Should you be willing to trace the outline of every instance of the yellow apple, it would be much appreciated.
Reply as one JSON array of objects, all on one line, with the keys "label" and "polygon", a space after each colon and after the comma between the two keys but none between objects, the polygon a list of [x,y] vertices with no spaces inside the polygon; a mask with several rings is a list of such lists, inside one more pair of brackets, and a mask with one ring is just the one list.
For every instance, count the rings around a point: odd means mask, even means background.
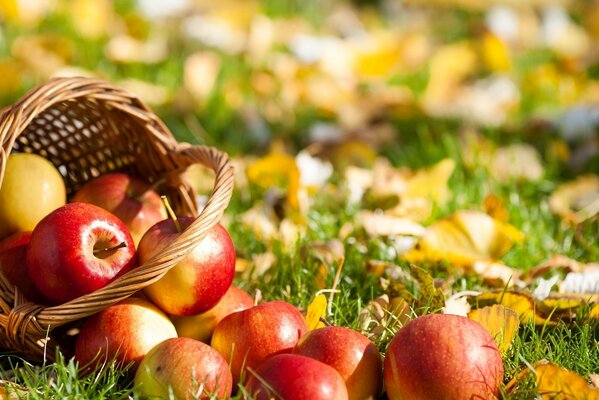
[{"label": "yellow apple", "polygon": [[10,155],[7,161],[4,176],[0,188],[0,239],[15,232],[31,231],[41,219],[52,211],[66,203],[66,188],[62,177],[52,163],[40,156],[33,154],[18,153]]}]

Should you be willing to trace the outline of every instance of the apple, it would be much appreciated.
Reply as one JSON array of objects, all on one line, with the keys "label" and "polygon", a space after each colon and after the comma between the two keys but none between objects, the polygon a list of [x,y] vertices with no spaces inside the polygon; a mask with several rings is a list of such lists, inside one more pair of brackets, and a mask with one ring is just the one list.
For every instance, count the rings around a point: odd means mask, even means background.
[{"label": "apple", "polygon": [[158,344],[147,353],[136,372],[134,383],[140,395],[145,398],[172,398],[189,400],[194,399],[229,398],[232,390],[232,377],[227,363],[219,353],[208,345],[194,339],[180,337],[166,340]]},{"label": "apple", "polygon": [[125,223],[136,245],[147,230],[156,223],[167,218],[160,196],[152,188],[148,183],[137,177],[123,173],[109,173],[98,177],[88,182],[79,189],[72,199],[73,202],[83,202],[96,205],[112,213]]},{"label": "apple", "polygon": [[177,337],[176,331],[172,323],[164,313],[148,301],[140,298],[128,298],[101,311],[85,320],[76,339],[75,346],[75,358],[84,369],[93,369],[101,363],[115,359],[125,365],[133,362],[133,368],[137,367],[147,353],[156,345],[168,339]]},{"label": "apple", "polygon": [[45,301],[28,276],[26,266],[26,257],[27,249],[31,235],[30,231],[14,234],[0,241],[0,271],[8,281],[9,283],[18,288],[29,301],[40,303],[44,303]]},{"label": "apple", "polygon": [[470,399],[495,399],[499,394],[499,386],[502,381],[504,370],[500,353],[490,333],[478,323],[463,316],[444,314],[431,314],[414,319],[400,329],[389,344],[384,363],[384,381],[389,399],[432,399],[447,400]]},{"label": "apple", "polygon": [[328,326],[308,332],[300,339],[292,353],[314,358],[336,369],[345,382],[350,400],[361,400],[371,398],[377,398],[382,388],[382,358],[377,348],[370,340],[360,333],[352,329],[338,326]]},{"label": "apple", "polygon": [[171,318],[175,326],[180,337],[187,337],[209,343],[215,327],[223,318],[232,313],[250,308],[254,305],[254,301],[252,297],[244,291],[233,285],[232,284],[223,297],[214,307],[207,311],[196,316],[184,317],[177,317],[175,316]]},{"label": "apple", "polygon": [[293,354],[278,354],[267,359],[257,369],[250,372],[250,377],[246,386],[246,391],[250,393],[255,400],[268,400],[273,398],[289,400],[302,400],[306,399],[315,400],[348,400],[348,393],[343,379],[335,369],[319,361],[309,357]]},{"label": "apple", "polygon": [[213,333],[211,344],[230,364],[235,386],[242,380],[245,368],[255,368],[271,355],[282,353],[291,353],[300,337],[308,331],[306,323],[300,312],[292,305],[283,301],[273,301],[271,302],[263,303],[248,309],[230,314],[218,323]]},{"label": "apple", "polygon": [[[177,316],[187,316],[200,314],[214,307],[224,295],[231,285],[235,270],[235,250],[231,239],[226,229],[217,223],[190,253],[159,280],[144,289],[145,295],[166,313]],[[191,217],[183,217],[176,220],[168,219],[160,222],[151,227],[142,238],[139,244],[138,251],[139,259],[142,264],[160,252],[174,240],[195,220]]]},{"label": "apple", "polygon": [[116,277],[124,273],[136,265],[136,257],[133,241],[123,222],[109,212],[99,207],[84,203],[69,203],[57,209],[41,220],[32,232],[27,252],[27,271],[31,280],[43,296],[54,303],[63,303],[103,287]]},{"label": "apple", "polygon": [[39,221],[52,211],[66,203],[66,188],[61,175],[51,162],[40,156],[33,154],[18,153],[9,155],[5,168],[4,176],[0,178],[0,239],[13,233],[33,230]]}]

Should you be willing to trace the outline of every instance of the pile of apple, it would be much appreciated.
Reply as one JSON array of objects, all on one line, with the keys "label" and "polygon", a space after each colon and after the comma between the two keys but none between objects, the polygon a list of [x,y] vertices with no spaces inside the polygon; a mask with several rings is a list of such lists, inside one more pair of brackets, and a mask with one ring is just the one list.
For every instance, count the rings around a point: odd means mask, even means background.
[{"label": "pile of apple", "polygon": [[[185,399],[217,397],[223,399],[240,390],[245,398],[322,399],[366,399],[380,396],[384,385],[389,399],[489,399],[497,397],[503,374],[501,357],[493,339],[479,324],[465,317],[434,314],[414,319],[399,330],[388,347],[384,361],[376,346],[361,333],[345,327],[330,326],[309,331],[303,316],[295,306],[280,300],[256,305],[247,293],[233,285],[235,250],[228,232],[218,223],[192,252],[159,280],[146,287],[143,292],[109,307],[83,321],[75,341],[75,356],[84,372],[114,358],[135,373],[135,384],[141,396]],[[43,304],[60,304],[97,290],[128,271],[156,257],[193,222],[193,218],[168,215],[159,196],[150,185],[138,178],[121,173],[103,175],[85,184],[67,204],[63,178],[49,161],[32,154],[14,154],[9,157],[0,189],[0,272],[30,300]]]}]

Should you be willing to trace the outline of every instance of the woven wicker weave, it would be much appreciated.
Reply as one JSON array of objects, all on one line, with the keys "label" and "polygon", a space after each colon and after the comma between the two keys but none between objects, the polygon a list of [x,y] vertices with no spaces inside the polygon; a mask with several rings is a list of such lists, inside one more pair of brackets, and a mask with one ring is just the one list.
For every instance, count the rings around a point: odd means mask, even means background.
[{"label": "woven wicker weave", "polygon": [[[26,152],[39,154],[52,162],[63,175],[69,195],[90,179],[110,171],[123,171],[135,173],[153,183],[159,182],[158,191],[166,195],[177,212],[198,217],[175,241],[149,261],[112,282],[102,289],[57,306],[48,307],[31,303],[0,274],[0,347],[14,350],[30,358],[52,357],[56,343],[51,334],[54,328],[82,319],[128,297],[158,279],[190,252],[221,217],[230,199],[233,188],[233,169],[226,154],[213,148],[177,143],[167,127],[136,97],[105,81],[87,78],[57,78],[32,90],[16,103],[0,112],[0,188],[8,156],[12,152]],[[200,163],[216,171],[214,189],[206,205],[198,215],[193,192],[181,179],[181,174],[190,164]]]}]

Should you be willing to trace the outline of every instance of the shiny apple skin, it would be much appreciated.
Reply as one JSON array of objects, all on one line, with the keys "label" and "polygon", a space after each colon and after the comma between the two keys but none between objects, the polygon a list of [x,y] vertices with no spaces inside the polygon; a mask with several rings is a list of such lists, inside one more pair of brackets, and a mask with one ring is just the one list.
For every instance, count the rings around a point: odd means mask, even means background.
[{"label": "shiny apple skin", "polygon": [[389,400],[401,399],[420,400],[430,399],[447,400],[476,399],[495,399],[499,394],[499,387],[503,377],[504,370],[500,353],[490,333],[475,321],[461,316],[445,314],[431,314],[414,319],[399,330],[392,340],[387,350],[384,365],[384,380]]},{"label": "shiny apple skin", "polygon": [[[254,372],[250,372],[250,377],[246,386],[247,391],[251,394],[255,400],[268,400],[274,398],[281,398],[287,400],[348,400],[348,394],[344,381],[338,372],[333,368],[317,360],[305,356],[293,354],[279,354],[269,358],[256,368]],[[271,388],[277,393],[272,393]],[[264,383],[270,387],[269,389]]]},{"label": "shiny apple skin", "polygon": [[309,332],[301,338],[294,349],[293,353],[316,359],[336,369],[345,382],[350,400],[361,400],[378,397],[382,388],[382,358],[377,348],[370,340],[360,333],[350,328],[335,326],[330,326],[317,329]]},{"label": "shiny apple skin", "polygon": [[26,153],[15,153],[8,156],[0,189],[0,239],[17,232],[31,231],[46,215],[66,203],[67,198],[65,184],[60,173],[52,163],[43,157],[36,154]]},{"label": "shiny apple skin", "polygon": [[[235,271],[235,250],[231,239],[226,229],[217,223],[207,234],[204,238],[187,256],[171,269],[158,281],[146,287],[144,291],[146,296],[168,314],[178,316],[187,316],[200,314],[212,308],[219,302],[231,285]],[[156,253],[160,252],[180,235],[173,221],[168,219],[158,223],[148,230],[140,242],[138,250],[140,265],[152,258]],[[183,217],[178,219],[182,232],[195,220],[190,217]]]},{"label": "shiny apple skin", "polygon": [[72,202],[83,202],[93,204],[105,209],[113,214],[123,221],[129,230],[136,246],[145,232],[156,223],[167,218],[167,215],[159,195],[148,183],[135,176],[122,173],[109,173],[98,177],[88,182],[79,189],[73,198]]},{"label": "shiny apple skin", "polygon": [[178,317],[174,316],[171,318],[177,330],[179,336],[192,338],[209,344],[215,327],[220,321],[231,313],[244,310],[250,308],[254,305],[254,300],[248,293],[237,287],[232,284],[221,300],[211,309],[199,315],[186,317]]},{"label": "shiny apple skin", "polygon": [[[232,389],[232,377],[227,363],[218,352],[205,343],[189,338],[179,337],[163,341],[150,350],[143,359],[135,375],[135,385],[140,395],[150,397],[169,398],[169,386],[175,398],[184,400],[201,399],[208,399],[216,397],[220,399],[230,397]],[[204,385],[201,396],[197,396],[200,383]]]},{"label": "shiny apple skin", "polygon": [[22,294],[30,301],[43,304],[45,300],[33,284],[27,273],[26,262],[26,257],[27,249],[31,235],[31,231],[27,231],[14,234],[0,241],[0,270],[2,273],[13,286],[17,287]]},{"label": "shiny apple skin", "polygon": [[168,339],[177,337],[176,330],[166,315],[154,305],[148,301],[140,298],[128,298],[103,310],[87,319],[82,326],[75,344],[75,358],[81,366],[93,370],[98,364],[115,359],[125,365],[133,363],[133,370],[137,367],[145,355],[156,345]]},{"label": "shiny apple skin", "polygon": [[[27,272],[31,280],[42,295],[53,303],[63,303],[94,291],[103,287],[115,278],[137,265],[134,243],[123,222],[107,211],[94,205],[83,203],[69,203],[48,214],[33,230],[27,252]],[[126,242],[126,247],[120,248],[103,258],[94,256],[94,246],[105,248],[114,246]]]},{"label": "shiny apple skin", "polygon": [[255,368],[271,355],[282,353],[291,353],[300,337],[304,335],[308,330],[305,320],[299,311],[292,305],[283,301],[273,301],[260,304],[249,309],[233,313],[221,320],[214,330],[211,342],[211,346],[217,350],[224,358],[230,362],[234,385],[240,382],[245,368]]}]

